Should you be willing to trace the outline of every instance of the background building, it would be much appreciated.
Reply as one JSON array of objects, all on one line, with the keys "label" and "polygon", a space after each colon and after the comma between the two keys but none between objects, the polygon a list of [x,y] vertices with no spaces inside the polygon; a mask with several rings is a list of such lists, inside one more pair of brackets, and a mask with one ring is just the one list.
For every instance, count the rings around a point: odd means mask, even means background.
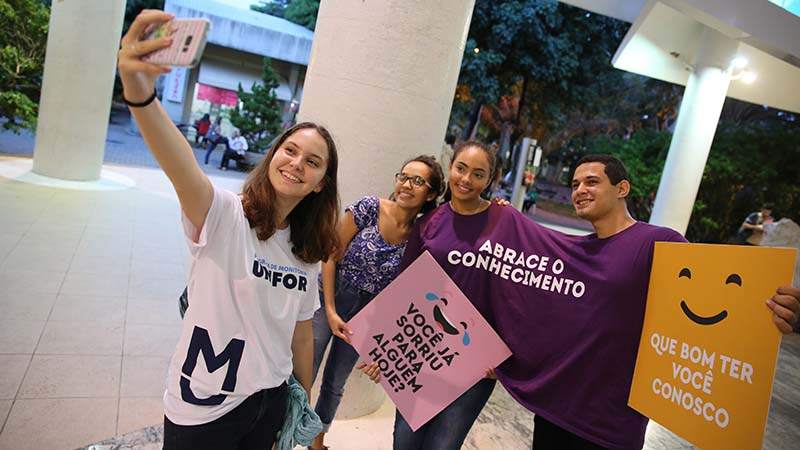
[{"label": "background building", "polygon": [[[300,103],[314,32],[287,20],[213,0],[166,0],[164,9],[179,18],[207,18],[212,22],[207,45],[199,65],[192,69],[176,68],[164,78],[162,102],[168,114],[176,123],[191,123],[208,112],[213,118],[221,113],[225,120],[226,110],[235,106],[237,101],[236,91],[240,82],[245,92],[250,92],[253,83],[260,83],[263,57],[271,58],[273,67],[279,77],[280,84],[275,93],[282,104],[283,122],[292,121]],[[228,122],[223,119],[223,134],[228,135],[230,131]]]}]

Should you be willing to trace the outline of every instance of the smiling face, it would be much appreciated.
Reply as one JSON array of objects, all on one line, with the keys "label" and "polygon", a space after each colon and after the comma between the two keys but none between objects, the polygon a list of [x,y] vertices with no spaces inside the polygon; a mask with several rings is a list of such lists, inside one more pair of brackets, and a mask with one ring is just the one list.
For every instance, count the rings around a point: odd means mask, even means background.
[{"label": "smiling face", "polygon": [[[653,258],[647,291],[647,301],[638,354],[628,405],[654,420],[666,425],[701,448],[761,448],[780,336],[765,300],[774,294],[776,287],[790,281],[796,253],[793,249],[788,249],[666,242],[656,242],[653,248]],[[688,407],[688,399],[694,400],[690,406],[701,406],[707,414]]]},{"label": "smiling face", "polygon": [[[724,309],[714,314],[713,312],[709,315],[700,315],[693,310],[685,300],[681,300],[680,305],[683,314],[693,322],[702,325],[714,325],[724,320],[728,315],[728,311]],[[742,281],[741,276],[735,273],[731,273],[725,281],[725,285],[732,285],[740,287],[742,286]],[[691,270],[684,266],[681,270],[678,276],[679,279],[691,280],[692,276]]]},{"label": "smiling face", "polygon": [[[431,169],[425,163],[418,161],[411,161],[403,167],[400,173],[404,175],[408,179],[404,182],[395,181],[394,199],[399,206],[410,209],[421,209],[424,204],[434,198],[436,194],[430,186]],[[427,183],[419,186],[412,181],[418,177]]]},{"label": "smiling face", "polygon": [[627,180],[623,180],[616,184],[612,184],[608,176],[605,172],[605,165],[600,162],[591,162],[578,165],[572,180],[572,200],[577,216],[590,221],[595,221],[608,216],[620,208],[623,212],[625,208],[624,200],[631,186]]},{"label": "smiling face", "polygon": [[318,192],[322,189],[327,168],[328,154],[328,147],[322,136],[314,128],[303,128],[293,133],[276,149],[272,159],[269,164],[269,181],[275,190],[276,196],[291,200],[298,200],[303,198],[311,192]]},{"label": "smiling face", "polygon": [[491,163],[487,154],[483,149],[476,147],[466,147],[456,155],[450,167],[449,187],[453,199],[466,202],[473,201],[479,198],[481,192],[487,188],[491,181],[490,177]]},{"label": "smiling face", "polygon": [[[444,333],[455,336],[456,336],[462,332],[459,328],[463,329],[462,343],[466,346],[470,345],[471,341],[469,333],[467,332],[468,326],[466,322],[461,321],[456,325],[445,315],[443,308],[436,304],[433,309],[433,315],[437,328]],[[426,293],[426,300],[428,301],[441,303],[446,307],[448,303],[447,299],[432,293]]]}]

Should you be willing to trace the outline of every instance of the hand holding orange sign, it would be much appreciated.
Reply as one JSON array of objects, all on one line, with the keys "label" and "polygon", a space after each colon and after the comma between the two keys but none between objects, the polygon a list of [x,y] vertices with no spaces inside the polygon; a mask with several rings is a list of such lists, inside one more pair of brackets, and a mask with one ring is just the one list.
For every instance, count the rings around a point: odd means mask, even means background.
[{"label": "hand holding orange sign", "polygon": [[761,449],[780,337],[769,310],[764,310],[763,301],[774,293],[774,286],[788,284],[792,277],[796,250],[790,249],[693,244],[657,243],[648,293],[648,301],[629,405],[705,450],[722,449]]}]

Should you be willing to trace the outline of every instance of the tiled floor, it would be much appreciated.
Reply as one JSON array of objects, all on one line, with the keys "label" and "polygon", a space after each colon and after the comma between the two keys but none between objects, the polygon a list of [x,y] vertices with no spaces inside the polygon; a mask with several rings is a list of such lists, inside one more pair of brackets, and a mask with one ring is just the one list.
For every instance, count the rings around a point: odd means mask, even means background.
[{"label": "tiled floor", "polygon": [[[185,283],[188,260],[179,224],[178,204],[166,179],[159,170],[115,166],[106,168],[132,181],[136,187],[98,191],[51,188],[15,181],[14,177],[30,168],[31,159],[0,156],[0,333],[0,449],[28,450],[71,449],[158,423],[162,420],[161,396],[168,361],[178,337],[180,320],[176,300]],[[237,190],[242,177],[214,179],[216,183]]]},{"label": "tiled floor", "polygon": [[[68,450],[135,432],[151,443],[127,448],[158,449],[158,425],[162,420],[161,397],[167,364],[178,336],[179,322],[176,299],[184,285],[188,259],[179,226],[178,203],[164,175],[157,169],[105,166],[134,188],[109,181],[101,191],[61,189],[14,181],[30,167],[31,159],[0,156],[0,450]],[[764,449],[796,448],[800,438],[800,334],[784,338]],[[469,450],[522,450],[530,447],[531,414],[521,408],[499,387],[463,446]],[[388,401],[374,415],[336,423],[327,442],[339,450],[390,449],[393,409]],[[651,450],[692,448],[689,444],[652,423],[645,448]],[[216,184],[237,191],[242,177],[230,178],[211,176]],[[121,448],[110,445],[93,447],[97,450]]]}]

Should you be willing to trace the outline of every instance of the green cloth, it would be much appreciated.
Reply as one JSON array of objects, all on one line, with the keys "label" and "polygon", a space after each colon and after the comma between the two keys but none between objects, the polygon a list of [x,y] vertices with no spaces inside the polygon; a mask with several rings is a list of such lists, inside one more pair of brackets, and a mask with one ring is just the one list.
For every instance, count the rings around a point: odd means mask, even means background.
[{"label": "green cloth", "polygon": [[289,450],[293,449],[295,445],[308,446],[312,444],[313,440],[322,430],[323,426],[319,417],[310,405],[305,391],[293,374],[288,381],[288,388],[287,409],[285,419],[282,427],[278,434],[278,439],[275,445],[275,450]]}]

